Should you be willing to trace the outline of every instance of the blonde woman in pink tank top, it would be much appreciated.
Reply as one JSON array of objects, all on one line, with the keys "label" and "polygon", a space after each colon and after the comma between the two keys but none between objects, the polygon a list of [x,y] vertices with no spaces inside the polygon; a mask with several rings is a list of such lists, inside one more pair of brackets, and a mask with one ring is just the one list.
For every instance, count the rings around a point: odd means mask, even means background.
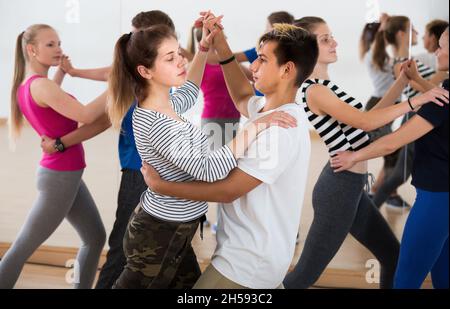
[{"label": "blonde woman in pink tank top", "polygon": [[[65,218],[75,228],[82,241],[75,263],[74,288],[91,288],[96,272],[100,255],[105,242],[105,230],[94,201],[81,176],[86,166],[83,147],[79,144],[66,148],[60,141],[54,147],[59,151],[53,155],[43,154],[37,173],[37,183],[38,195],[17,238],[0,262],[0,289],[13,288],[26,261],[41,244],[48,239]],[[57,140],[61,137],[77,129],[79,123],[90,124],[100,117],[105,117],[106,92],[85,106],[59,88],[65,73],[59,68],[53,81],[48,78],[49,67],[58,66],[63,56],[59,38],[55,30],[47,25],[38,24],[31,26],[17,37],[14,81],[11,93],[10,133],[13,140],[18,137],[25,117],[39,136],[47,136]]]}]

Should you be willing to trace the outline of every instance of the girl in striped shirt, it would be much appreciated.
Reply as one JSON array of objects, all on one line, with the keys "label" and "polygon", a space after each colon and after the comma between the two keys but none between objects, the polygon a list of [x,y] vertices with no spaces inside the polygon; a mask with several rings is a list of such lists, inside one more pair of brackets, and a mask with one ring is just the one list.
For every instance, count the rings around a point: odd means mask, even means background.
[{"label": "girl in striped shirt", "polygon": [[[179,44],[172,30],[165,26],[155,26],[142,31],[123,35],[116,44],[114,60],[109,87],[109,112],[113,125],[118,125],[136,96],[138,104],[133,115],[133,128],[137,148],[142,160],[154,166],[164,179],[177,182],[184,182],[196,180],[212,182],[223,178],[237,166],[237,161],[243,154],[259,132],[273,125],[278,125],[285,128],[296,126],[295,119],[286,113],[279,112],[270,114],[253,125],[245,127],[233,141],[214,152],[209,152],[207,138],[200,130],[186,120],[182,115],[194,105],[197,99],[210,44],[216,33],[221,30],[220,18],[207,14],[196,21],[203,29],[203,38],[200,44],[200,49],[193,59],[188,74],[185,68],[186,62],[179,52]],[[116,283],[115,288],[191,288],[201,274],[191,242],[196,231],[207,210],[207,203],[175,198],[158,194],[149,189],[141,196],[141,201],[129,223],[124,240],[124,248],[127,260],[127,265]],[[179,87],[173,94],[169,94],[170,87]]]},{"label": "girl in striped shirt", "polygon": [[[336,174],[327,162],[314,188],[312,200],[314,211],[314,219],[307,236],[301,257],[293,272],[286,277],[284,283],[287,288],[307,288],[314,284],[336,253],[349,233],[374,254],[381,266],[380,284],[382,288],[391,288],[399,251],[399,243],[387,223],[373,204],[364,190],[367,179],[367,162],[361,162],[345,173]],[[316,17],[306,17],[296,22],[296,25],[309,30],[317,36],[319,47],[319,59],[312,75],[301,87],[299,93],[305,111],[311,123],[328,148],[330,157],[334,157],[339,151],[351,150],[355,151],[368,145],[370,141],[365,131],[370,131],[390,122],[414,108],[427,103],[444,94],[442,90],[433,89],[430,93],[417,97],[411,102],[403,102],[391,107],[409,81],[404,72],[377,105],[371,111],[363,112],[363,105],[345,92],[329,79],[328,66],[337,61],[336,49],[337,45],[327,24],[323,19]]]}]

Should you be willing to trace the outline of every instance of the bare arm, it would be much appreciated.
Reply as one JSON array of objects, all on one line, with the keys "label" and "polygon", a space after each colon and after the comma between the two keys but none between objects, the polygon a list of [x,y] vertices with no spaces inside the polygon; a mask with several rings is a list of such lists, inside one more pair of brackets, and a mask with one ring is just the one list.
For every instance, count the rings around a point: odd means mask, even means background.
[{"label": "bare arm", "polygon": [[31,92],[37,103],[43,107],[50,107],[62,115],[77,122],[86,123],[92,123],[103,114],[105,113],[106,105],[106,99],[107,95],[106,91],[101,95],[88,104],[84,105],[63,91],[57,84],[50,80],[43,78],[34,81],[31,85]]},{"label": "bare arm", "polygon": [[403,91],[406,86],[408,85],[409,81],[405,74],[400,72],[399,76],[383,97],[373,108],[373,110],[377,109],[381,109],[394,104],[398,98],[400,98]]},{"label": "bare arm", "polygon": [[[429,80],[424,79],[417,71],[417,65],[415,61],[412,61],[411,66],[412,64],[413,70],[410,74],[411,74],[410,79],[411,77],[410,85],[413,89],[419,92],[424,93],[428,91],[441,84],[444,80],[448,78],[448,72],[438,72],[431,76]],[[402,64],[399,63],[394,66],[394,74],[396,77],[400,76],[402,68]]]},{"label": "bare arm", "polygon": [[61,86],[64,79],[66,73],[60,68],[58,68],[54,75],[53,80],[58,86]]},{"label": "bare arm", "polygon": [[[111,125],[109,118],[105,113],[92,123],[90,124],[83,125],[76,130],[71,132],[63,137],[60,137],[61,141],[66,148],[79,144],[96,136],[108,129]],[[54,147],[55,143],[55,139],[46,136],[42,136],[41,145],[42,150],[49,154],[56,152],[56,150]]]},{"label": "bare arm", "polygon": [[[203,51],[199,50],[194,56],[187,75],[187,80],[188,80],[194,83],[199,87],[200,87],[204,73],[208,52]],[[203,32],[202,37],[200,44],[203,47],[209,49],[214,37],[222,30],[217,28],[214,28],[214,25],[220,24],[222,17],[214,17],[211,15],[206,15],[202,21]]]},{"label": "bare arm", "polygon": [[110,66],[106,67],[91,69],[80,69],[74,68],[69,58],[64,56],[61,63],[61,68],[71,76],[81,78],[99,81],[107,81],[110,73],[111,68]]},{"label": "bare arm", "polygon": [[83,142],[92,138],[102,133],[106,130],[111,127],[111,123],[107,114],[104,114],[92,123],[90,124],[83,125],[76,130],[66,135],[61,138],[62,143],[67,147],[73,146]]},{"label": "bare arm", "polygon": [[[238,111],[244,116],[248,117],[248,102],[255,94],[253,87],[242,70],[237,61],[233,61],[230,63],[222,66],[228,90]],[[227,42],[223,33],[221,32],[215,37],[214,46],[216,51],[221,61],[231,58],[233,54]]]},{"label": "bare arm", "polygon": [[331,159],[331,167],[336,168],[336,172],[346,170],[354,166],[358,162],[364,161],[375,158],[387,155],[408,144],[412,143],[433,130],[433,125],[423,118],[417,115],[416,115],[403,125],[396,131],[377,140],[368,146],[356,152],[346,152],[340,153],[335,157]]},{"label": "bare arm", "polygon": [[[311,110],[318,114],[328,114],[339,121],[355,128],[358,128],[368,132],[381,127],[391,122],[397,118],[411,111],[411,109],[407,101],[400,103],[396,105],[383,108],[373,109],[367,112],[363,112],[353,107],[342,101],[328,88],[322,85],[312,85],[307,89],[308,100],[308,104]],[[422,95],[417,96],[411,99],[412,104],[415,109],[420,106],[432,102],[442,106],[443,104],[438,99],[443,101],[448,104],[448,91],[441,88],[435,88],[430,91]]]},{"label": "bare arm", "polygon": [[107,81],[110,73],[111,67],[102,67],[104,68],[90,69],[76,69],[74,68],[69,74],[73,77],[75,77],[87,79],[98,81]]}]

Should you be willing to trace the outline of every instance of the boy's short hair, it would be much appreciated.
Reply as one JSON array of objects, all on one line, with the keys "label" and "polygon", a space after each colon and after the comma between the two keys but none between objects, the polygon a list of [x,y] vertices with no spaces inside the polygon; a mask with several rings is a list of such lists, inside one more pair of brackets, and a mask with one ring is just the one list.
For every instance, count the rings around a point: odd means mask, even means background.
[{"label": "boy's short hair", "polygon": [[267,33],[261,37],[259,43],[260,45],[269,42],[276,42],[277,46],[274,51],[279,65],[283,65],[290,61],[294,63],[298,71],[298,74],[295,85],[299,88],[303,82],[311,75],[317,62],[319,51],[317,40],[314,34],[302,28],[287,24],[276,24],[273,31]]}]

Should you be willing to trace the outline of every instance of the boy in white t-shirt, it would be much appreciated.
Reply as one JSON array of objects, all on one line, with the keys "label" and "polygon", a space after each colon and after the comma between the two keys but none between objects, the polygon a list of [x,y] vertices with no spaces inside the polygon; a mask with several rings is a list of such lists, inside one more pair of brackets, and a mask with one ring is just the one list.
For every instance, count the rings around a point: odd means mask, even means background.
[{"label": "boy in white t-shirt", "polygon": [[306,116],[302,110],[295,102],[296,93],[303,82],[312,72],[318,57],[317,39],[305,30],[294,26],[281,24],[261,38],[258,59],[251,65],[256,89],[264,93],[265,97],[255,97],[253,88],[237,64],[223,34],[216,34],[214,45],[220,59],[226,59],[221,63],[229,92],[238,110],[251,121],[276,110],[287,112],[297,119],[298,127],[286,129],[279,127],[272,127],[259,134],[257,139],[249,148],[245,156],[238,161],[238,167],[229,174],[225,179],[212,183],[199,182],[177,183],[162,180],[153,168],[147,165],[142,170],[147,183],[151,189],[158,193],[193,200],[228,203],[220,208],[217,236],[217,246],[210,265],[193,288],[247,288],[262,289],[282,287],[282,282],[287,272],[293,257],[306,184],[310,153],[310,140]]}]

